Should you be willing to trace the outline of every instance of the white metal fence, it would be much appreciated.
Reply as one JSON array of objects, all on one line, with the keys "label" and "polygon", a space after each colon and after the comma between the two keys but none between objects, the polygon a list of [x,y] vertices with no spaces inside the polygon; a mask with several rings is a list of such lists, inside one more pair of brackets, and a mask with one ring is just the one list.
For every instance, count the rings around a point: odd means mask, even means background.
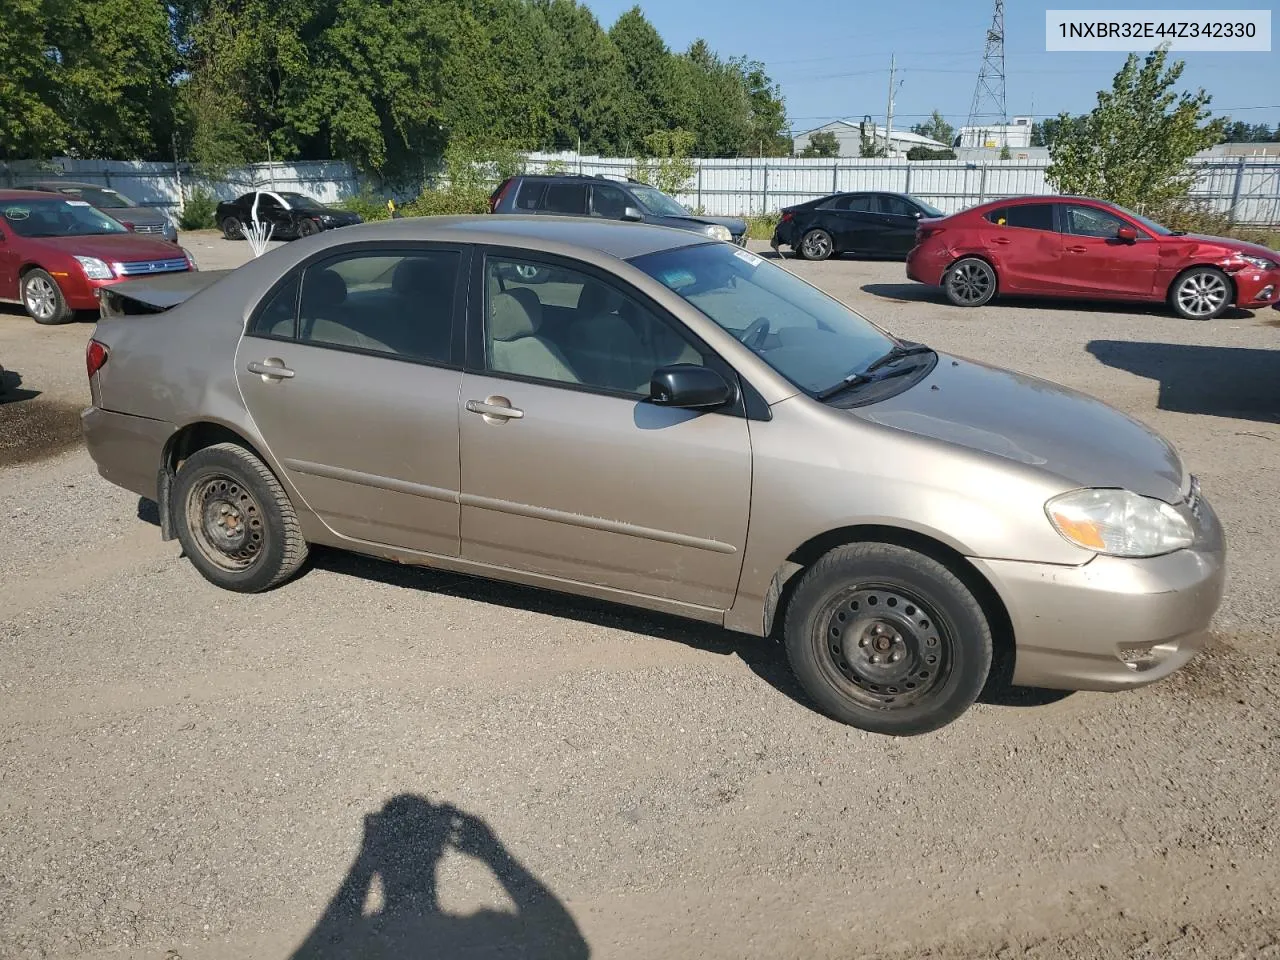
[{"label": "white metal fence", "polygon": [[[982,201],[1007,196],[1052,194],[1043,172],[1048,162],[1041,158],[977,163],[961,161],[907,161],[900,159],[845,159],[749,158],[695,160],[696,173],[678,198],[688,205],[714,215],[750,215],[772,213],[787,205],[845,190],[890,190],[911,193],[950,213]],[[183,195],[190,197],[192,187],[201,187],[226,200],[255,187],[306,193],[323,202],[337,202],[358,194],[363,187],[382,195],[385,191],[360,176],[349,164],[337,161],[259,164],[228,170],[216,179],[198,176],[185,164],[60,159],[46,165],[27,163],[0,164],[0,188],[57,176],[112,186],[139,202],[177,212]],[[1190,161],[1196,175],[1193,197],[1241,224],[1280,225],[1280,159],[1273,157],[1205,157]],[[535,153],[527,156],[526,166],[530,173],[550,169],[624,177],[634,171],[634,159]]]}]

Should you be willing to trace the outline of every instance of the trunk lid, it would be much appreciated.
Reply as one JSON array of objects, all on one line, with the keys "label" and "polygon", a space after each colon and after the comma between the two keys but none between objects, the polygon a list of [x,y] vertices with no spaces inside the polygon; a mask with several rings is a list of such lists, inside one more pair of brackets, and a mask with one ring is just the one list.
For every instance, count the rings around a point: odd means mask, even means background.
[{"label": "trunk lid", "polygon": [[195,294],[232,272],[227,270],[178,272],[126,280],[100,288],[101,318],[107,321],[128,315],[163,313],[183,303]]}]

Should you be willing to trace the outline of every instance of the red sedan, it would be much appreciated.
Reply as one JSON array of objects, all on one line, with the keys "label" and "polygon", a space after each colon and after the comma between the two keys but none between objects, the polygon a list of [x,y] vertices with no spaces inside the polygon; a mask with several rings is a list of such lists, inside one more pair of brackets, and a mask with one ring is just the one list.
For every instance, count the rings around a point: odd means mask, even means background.
[{"label": "red sedan", "polygon": [[77,310],[98,310],[98,289],[127,278],[197,269],[189,253],[165,240],[137,235],[115,220],[81,200],[32,191],[0,190],[0,300],[20,303],[39,324],[67,323]]},{"label": "red sedan", "polygon": [[1172,310],[1186,319],[1211,320],[1233,304],[1243,308],[1272,306],[1280,296],[1280,254],[1261,246],[1227,238],[1192,235],[1170,229],[1121,207],[1094,199],[1056,196],[1009,199],[985,203],[949,217],[921,220],[905,269],[910,279],[942,288],[953,305],[981,306],[1000,294],[1168,303]]}]

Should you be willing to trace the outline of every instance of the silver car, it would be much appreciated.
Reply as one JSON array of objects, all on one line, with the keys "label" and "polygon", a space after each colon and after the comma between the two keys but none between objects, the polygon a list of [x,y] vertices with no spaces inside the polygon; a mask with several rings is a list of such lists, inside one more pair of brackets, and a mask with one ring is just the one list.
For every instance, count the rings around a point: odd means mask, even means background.
[{"label": "silver car", "polygon": [[87,349],[93,404],[83,415],[86,441],[103,477],[158,503],[163,537],[178,539],[197,570],[218,586],[251,593],[280,585],[302,568],[311,543],[662,611],[781,641],[799,681],[820,710],[841,721],[886,734],[919,734],[957,719],[979,695],[996,663],[1011,663],[1014,684],[1109,691],[1154,682],[1185,664],[1199,648],[1223,591],[1224,539],[1218,520],[1172,447],[1144,426],[1098,401],[1059,386],[899,340],[784,269],[732,245],[664,227],[553,217],[412,218],[359,226],[294,242],[234,271],[126,281],[104,292],[104,315]]}]

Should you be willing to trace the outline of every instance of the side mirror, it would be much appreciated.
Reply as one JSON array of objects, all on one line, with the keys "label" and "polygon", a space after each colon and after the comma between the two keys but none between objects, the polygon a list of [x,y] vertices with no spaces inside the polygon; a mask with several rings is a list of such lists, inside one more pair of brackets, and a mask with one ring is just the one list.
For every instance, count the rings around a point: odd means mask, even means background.
[{"label": "side mirror", "polygon": [[131,232],[135,231],[135,226],[133,222],[127,221],[120,221],[125,228]]},{"label": "side mirror", "polygon": [[924,215],[922,211],[916,210],[913,215],[916,220],[923,219]]},{"label": "side mirror", "polygon": [[1117,230],[1116,238],[1120,241],[1126,243],[1132,243],[1137,241],[1137,234],[1134,228],[1125,226],[1121,227]]},{"label": "side mirror", "polygon": [[668,365],[660,368],[652,374],[650,386],[650,401],[657,405],[687,409],[709,409],[725,405],[733,399],[733,390],[719,373],[705,366],[684,363]]},{"label": "side mirror", "polygon": [[622,220],[636,222],[644,220],[642,212],[637,207],[631,206],[626,206],[622,215]]}]

